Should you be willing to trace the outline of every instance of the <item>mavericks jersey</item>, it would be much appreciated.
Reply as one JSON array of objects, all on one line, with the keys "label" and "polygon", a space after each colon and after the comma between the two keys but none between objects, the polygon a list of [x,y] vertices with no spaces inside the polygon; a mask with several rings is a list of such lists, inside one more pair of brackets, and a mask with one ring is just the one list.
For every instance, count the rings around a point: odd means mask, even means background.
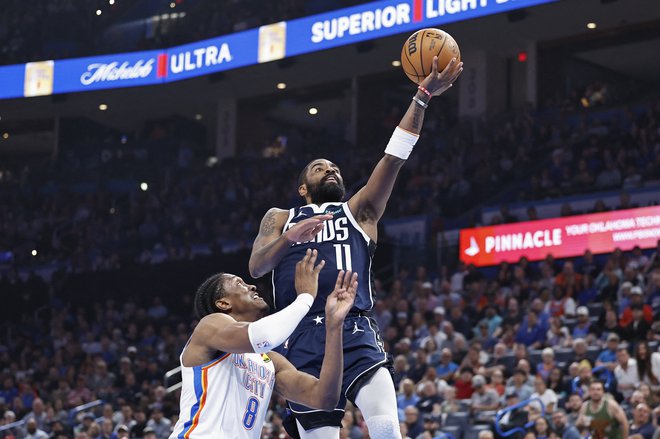
[{"label": "mavericks jersey", "polygon": [[267,354],[246,353],[244,354],[226,354],[208,364],[186,368],[181,360],[182,386],[180,405],[180,416],[169,439],[213,439],[224,438],[239,439],[260,438],[262,429],[275,381],[275,368]]},{"label": "mavericks jersey", "polygon": [[373,306],[371,264],[376,245],[361,228],[351,213],[347,203],[336,203],[325,203],[319,206],[312,204],[290,209],[288,219],[284,227],[283,232],[292,227],[300,221],[320,214],[333,213],[333,218],[325,222],[324,228],[312,241],[293,244],[272,272],[274,301],[276,309],[282,309],[294,301],[297,296],[295,289],[295,266],[304,256],[308,248],[318,250],[317,263],[324,259],[326,263],[319,276],[318,293],[308,315],[324,314],[326,299],[334,289],[339,270],[350,270],[358,274],[358,288],[354,309],[364,311],[370,310]]}]

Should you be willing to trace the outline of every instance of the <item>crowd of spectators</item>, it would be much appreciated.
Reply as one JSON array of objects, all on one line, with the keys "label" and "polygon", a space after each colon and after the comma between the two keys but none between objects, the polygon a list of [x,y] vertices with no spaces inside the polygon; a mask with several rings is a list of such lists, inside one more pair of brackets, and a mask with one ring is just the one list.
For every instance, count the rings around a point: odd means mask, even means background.
[{"label": "crowd of spectators", "polygon": [[[628,421],[617,421],[645,439],[654,439],[660,410],[660,353],[655,352],[660,340],[660,242],[656,250],[646,253],[638,249],[595,257],[588,252],[581,258],[558,261],[549,256],[538,263],[501,264],[492,274],[459,264],[454,271],[441,266],[436,272],[422,265],[413,270],[402,270],[391,283],[375,281],[376,301],[372,316],[380,328],[385,348],[391,353],[403,437],[427,439],[448,433],[459,439],[499,437],[492,422],[496,411],[534,397],[541,400],[505,414],[499,424],[505,430],[527,425],[515,437],[536,438],[559,438],[598,437],[579,410],[594,391],[595,378],[603,379],[609,406]],[[178,357],[194,323],[189,299],[180,306],[168,307],[151,291],[124,304],[111,300],[91,300],[84,306],[72,306],[59,299],[61,291],[54,289],[44,310],[24,314],[3,338],[0,348],[0,410],[3,415],[0,427],[21,420],[25,422],[0,431],[2,438],[31,439],[167,438],[178,416],[178,391],[167,393],[164,373],[178,365]],[[369,437],[360,410],[348,405],[341,437],[355,439]],[[273,398],[263,438],[283,438],[282,419],[286,416],[284,401]],[[158,293],[173,297],[181,293],[159,289]],[[78,406],[99,400],[98,405],[76,410]]]},{"label": "crowd of spectators", "polygon": [[[296,175],[312,156],[305,146],[315,144],[315,154],[326,155],[340,164],[349,196],[362,186],[382,153],[380,147],[364,146],[354,148],[339,137],[325,132],[284,133],[288,146],[275,158],[260,158],[258,154],[228,159],[211,167],[198,142],[177,137],[167,123],[154,128],[140,140],[117,135],[96,139],[86,137],[80,149],[65,143],[58,159],[40,167],[2,170],[0,181],[0,200],[7,208],[0,211],[0,263],[17,267],[50,265],[76,272],[114,269],[122,265],[191,258],[196,253],[229,252],[249,247],[258,230],[260,218],[272,205],[291,206],[298,204]],[[660,107],[651,105],[634,112],[617,111],[609,122],[593,115],[575,123],[541,119],[529,113],[516,117],[504,124],[484,124],[468,135],[456,130],[453,140],[446,141],[443,125],[430,116],[419,146],[401,171],[385,219],[427,214],[436,232],[443,228],[442,218],[455,217],[509,187],[512,200],[537,200],[581,191],[637,187],[660,176]],[[391,133],[385,116],[378,132]],[[572,214],[568,205],[565,214]]]}]

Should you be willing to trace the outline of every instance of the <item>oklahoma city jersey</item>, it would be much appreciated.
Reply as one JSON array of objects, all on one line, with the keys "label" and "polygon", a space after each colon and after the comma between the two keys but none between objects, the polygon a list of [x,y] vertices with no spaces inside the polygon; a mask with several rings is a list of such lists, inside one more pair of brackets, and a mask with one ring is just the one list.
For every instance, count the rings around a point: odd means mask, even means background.
[{"label": "oklahoma city jersey", "polygon": [[239,439],[260,438],[262,429],[275,381],[275,370],[272,362],[266,354],[247,353],[243,354],[226,354],[208,364],[186,368],[181,360],[182,380],[182,389],[180,403],[180,416],[169,439]]},{"label": "oklahoma city jersey", "polygon": [[334,289],[339,270],[350,270],[358,274],[358,289],[353,309],[364,311],[370,310],[373,306],[371,266],[375,244],[361,228],[351,213],[347,203],[325,203],[319,206],[312,204],[290,209],[288,219],[282,231],[286,231],[300,221],[320,214],[333,213],[333,218],[326,221],[323,229],[312,241],[293,244],[273,271],[273,287],[275,309],[282,309],[294,301],[297,296],[295,289],[295,266],[304,256],[308,248],[318,250],[317,263],[325,259],[326,265],[320,272],[318,286],[318,294],[308,314],[313,315],[324,313],[326,300]]}]

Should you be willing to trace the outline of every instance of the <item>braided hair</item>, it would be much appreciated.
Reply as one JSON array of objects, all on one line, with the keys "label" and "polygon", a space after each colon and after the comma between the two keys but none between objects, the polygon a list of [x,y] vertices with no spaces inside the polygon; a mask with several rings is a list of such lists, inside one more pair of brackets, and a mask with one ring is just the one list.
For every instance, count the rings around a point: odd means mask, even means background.
[{"label": "braided hair", "polygon": [[221,311],[215,304],[216,300],[223,298],[225,294],[224,287],[223,277],[226,273],[217,273],[204,281],[197,290],[195,297],[194,307],[197,318],[201,319],[207,315]]}]

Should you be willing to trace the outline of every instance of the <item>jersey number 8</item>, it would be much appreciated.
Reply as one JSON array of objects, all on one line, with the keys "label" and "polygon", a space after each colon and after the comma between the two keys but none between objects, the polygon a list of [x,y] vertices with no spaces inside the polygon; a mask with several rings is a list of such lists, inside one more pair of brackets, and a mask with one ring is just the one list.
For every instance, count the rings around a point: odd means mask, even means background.
[{"label": "jersey number 8", "polygon": [[259,400],[254,397],[250,397],[247,402],[246,410],[243,419],[243,424],[244,428],[248,430],[252,429],[255,423],[257,418],[257,414],[259,406]]}]

